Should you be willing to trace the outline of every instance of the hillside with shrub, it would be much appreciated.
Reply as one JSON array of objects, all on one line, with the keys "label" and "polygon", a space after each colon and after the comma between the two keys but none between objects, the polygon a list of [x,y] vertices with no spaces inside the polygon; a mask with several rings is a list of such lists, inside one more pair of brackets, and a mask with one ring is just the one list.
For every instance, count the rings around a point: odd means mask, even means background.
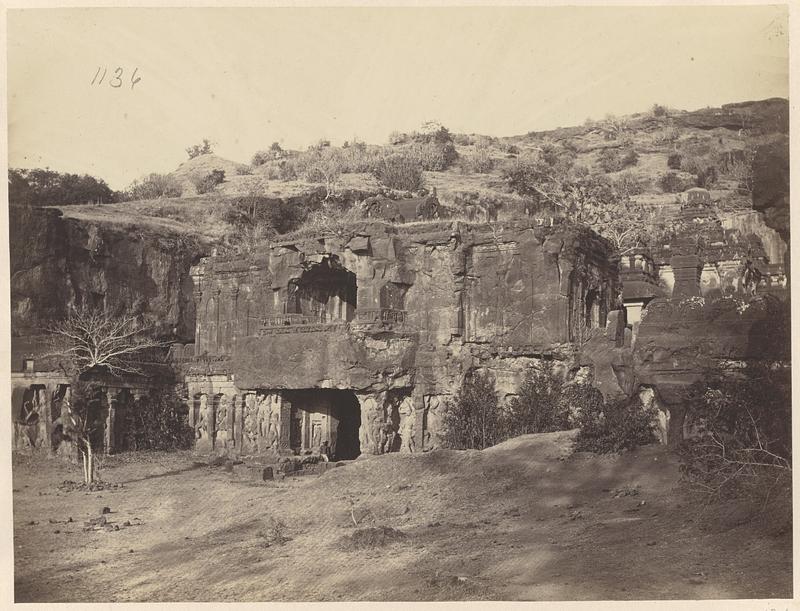
[{"label": "hillside with shrub", "polygon": [[[773,99],[686,112],[654,105],[649,111],[628,116],[586,121],[581,125],[506,137],[452,133],[440,123],[429,122],[413,133],[391,132],[385,145],[351,141],[336,147],[324,139],[302,151],[286,149],[276,141],[255,152],[248,164],[219,158],[208,141],[187,149],[190,158],[169,175],[151,174],[134,182],[125,192],[81,195],[85,200],[72,202],[48,196],[41,199],[42,205],[81,204],[64,210],[67,215],[85,218],[117,216],[145,223],[164,218],[188,231],[218,240],[222,247],[247,248],[247,242],[300,229],[318,211],[331,216],[333,223],[358,220],[360,212],[354,206],[370,195],[381,194],[396,199],[434,192],[450,217],[467,220],[467,207],[489,210],[500,220],[526,214],[565,216],[591,225],[623,251],[641,245],[660,246],[674,235],[687,189],[700,186],[711,191],[711,217],[721,219],[752,209],[763,211],[767,224],[788,240],[788,100]],[[31,203],[37,192],[16,173],[10,201]],[[241,207],[249,207],[253,213],[242,215]]]}]

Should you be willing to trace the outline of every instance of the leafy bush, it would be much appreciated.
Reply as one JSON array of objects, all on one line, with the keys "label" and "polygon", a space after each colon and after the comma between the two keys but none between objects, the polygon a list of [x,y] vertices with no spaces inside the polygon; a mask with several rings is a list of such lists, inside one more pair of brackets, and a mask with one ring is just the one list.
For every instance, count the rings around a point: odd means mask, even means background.
[{"label": "leafy bush", "polygon": [[667,115],[667,111],[666,107],[658,104],[653,104],[652,110],[653,116],[658,117],[663,117]]},{"label": "leafy bush", "polygon": [[487,147],[477,145],[474,151],[460,157],[458,165],[461,174],[486,173],[490,173],[494,168],[494,161],[491,156]]},{"label": "leafy bush", "polygon": [[273,545],[277,545],[281,546],[292,540],[288,535],[288,526],[280,519],[273,516],[268,516],[266,520],[264,529],[258,532],[257,536],[262,539],[262,547],[269,547]]},{"label": "leafy bush", "polygon": [[396,154],[386,156],[377,161],[373,168],[373,173],[379,183],[387,188],[413,192],[417,192],[424,188],[424,179],[422,165],[416,158],[405,154]]},{"label": "leafy bush", "polygon": [[192,181],[198,194],[206,194],[213,190],[218,185],[225,181],[225,170],[215,169],[206,175],[195,177]]},{"label": "leafy bush", "polygon": [[671,153],[668,157],[667,161],[667,165],[669,169],[677,170],[681,169],[682,165],[682,157],[680,153]]},{"label": "leafy bush", "polygon": [[696,175],[697,185],[699,187],[710,189],[717,181],[718,177],[716,168],[712,165],[698,171]]},{"label": "leafy bush", "polygon": [[474,144],[474,139],[470,136],[466,134],[456,134],[453,139],[455,143],[460,146],[469,146]]},{"label": "leafy bush", "polygon": [[409,140],[408,134],[396,131],[390,133],[388,140],[390,145],[397,145],[406,144]]},{"label": "leafy bush", "polygon": [[362,205],[330,200],[324,202],[320,208],[311,212],[306,219],[303,228],[319,235],[332,234],[339,234],[347,227],[364,219],[366,215],[365,209]]},{"label": "leafy bush", "polygon": [[407,152],[412,156],[416,157],[421,165],[423,170],[430,171],[443,171],[447,169],[457,160],[458,156],[455,146],[452,142],[447,142],[441,143],[433,140],[428,142],[417,142],[410,147]]},{"label": "leafy bush", "polygon": [[781,479],[790,479],[791,459],[791,374],[789,368],[777,363],[749,364],[745,370],[731,373],[718,372],[710,377],[709,381],[696,384],[690,392],[690,405],[686,418],[696,434],[683,442],[680,449],[683,475],[691,483],[715,498],[722,499],[743,495],[763,497]]},{"label": "leafy bush", "polygon": [[342,169],[342,173],[367,173],[371,172],[378,158],[378,153],[374,146],[372,149],[362,142],[355,141],[341,151]]},{"label": "leafy bush", "polygon": [[166,388],[152,392],[134,405],[125,410],[123,422],[123,446],[129,450],[166,450],[190,448],[194,440],[194,433],[188,422],[188,407],[179,400],[173,388]]},{"label": "leafy bush", "polygon": [[466,377],[457,395],[446,404],[443,420],[443,445],[453,449],[483,449],[491,446],[502,440],[502,422],[498,407],[498,400],[493,379],[486,375],[476,373]]},{"label": "leafy bush", "polygon": [[652,143],[659,146],[669,145],[675,142],[678,138],[678,130],[674,127],[670,126],[657,131],[653,132],[652,137]]},{"label": "leafy bush", "polygon": [[677,193],[685,191],[687,187],[686,181],[676,172],[668,172],[659,177],[659,185],[663,192],[668,193]]},{"label": "leafy bush", "polygon": [[550,432],[570,428],[570,407],[564,400],[564,380],[551,364],[538,368],[531,369],[519,389],[518,396],[511,400],[505,412],[505,435],[509,437],[530,433]]},{"label": "leafy bush", "polygon": [[286,153],[278,142],[273,142],[268,150],[261,150],[256,152],[252,157],[251,164],[253,167],[257,167],[271,161],[281,159],[285,157]]},{"label": "leafy bush", "polygon": [[296,160],[290,160],[284,159],[279,162],[278,170],[279,178],[284,181],[296,180],[299,174],[297,170]]},{"label": "leafy bush", "polygon": [[256,167],[263,165],[269,161],[273,160],[272,154],[268,151],[263,150],[255,152],[251,160],[251,166]]},{"label": "leafy bush", "polygon": [[602,170],[607,173],[616,172],[636,164],[638,160],[638,155],[635,150],[631,149],[611,148],[605,148],[599,154],[598,162]]},{"label": "leafy bush", "polygon": [[180,197],[183,189],[177,179],[169,175],[152,173],[138,181],[134,181],[128,189],[129,198],[133,200],[139,200],[154,199],[166,197]]},{"label": "leafy bush", "polygon": [[339,180],[344,168],[344,163],[339,149],[330,148],[329,144],[325,145],[321,143],[317,148],[311,150],[297,162],[304,166],[305,179],[311,182],[325,184],[326,194],[330,198],[336,191]]},{"label": "leafy bush", "polygon": [[213,153],[213,143],[207,139],[203,139],[202,143],[193,145],[187,148],[186,151],[190,159],[196,158],[201,155]]},{"label": "leafy bush", "polygon": [[580,429],[576,442],[575,450],[602,453],[619,452],[655,442],[656,438],[653,429],[653,422],[656,415],[654,407],[644,408],[636,398],[620,400],[604,403],[602,396],[596,389],[591,389],[595,392],[582,403],[577,415],[577,423]]},{"label": "leafy bush", "polygon": [[619,174],[612,182],[613,187],[623,198],[641,194],[645,192],[650,181],[646,178],[636,176],[632,171],[627,171]]},{"label": "leafy bush", "polygon": [[224,221],[236,227],[237,232],[246,229],[261,227],[273,231],[265,231],[266,235],[276,232],[281,234],[298,229],[309,214],[310,205],[300,201],[280,199],[274,199],[257,195],[249,195],[239,197],[231,201],[222,217]]},{"label": "leafy bush", "polygon": [[690,154],[684,155],[681,161],[681,169],[687,173],[694,174],[696,178],[697,186],[708,188],[717,182],[717,169],[715,165],[707,156]]}]

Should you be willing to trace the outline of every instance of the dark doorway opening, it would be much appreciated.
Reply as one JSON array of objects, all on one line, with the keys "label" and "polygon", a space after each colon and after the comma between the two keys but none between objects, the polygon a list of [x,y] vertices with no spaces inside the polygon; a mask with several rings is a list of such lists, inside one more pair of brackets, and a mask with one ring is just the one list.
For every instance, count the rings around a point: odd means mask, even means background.
[{"label": "dark doorway opening", "polygon": [[359,429],[361,424],[360,404],[353,391],[334,389],[306,389],[283,391],[284,398],[291,404],[289,434],[289,446],[296,454],[308,454],[320,452],[320,448],[327,442],[328,452],[332,460],[352,460],[360,455]]}]

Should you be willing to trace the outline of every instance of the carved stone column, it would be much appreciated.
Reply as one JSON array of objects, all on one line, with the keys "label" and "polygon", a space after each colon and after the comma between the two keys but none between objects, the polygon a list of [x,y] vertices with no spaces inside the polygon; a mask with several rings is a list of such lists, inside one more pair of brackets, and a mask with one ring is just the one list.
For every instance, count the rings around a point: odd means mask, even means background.
[{"label": "carved stone column", "polygon": [[291,452],[290,441],[291,413],[291,402],[286,399],[285,397],[281,396],[279,412],[279,437],[278,448],[279,452]]},{"label": "carved stone column", "polygon": [[243,451],[243,429],[245,413],[245,399],[246,395],[242,394],[234,397],[234,407],[231,411],[233,416],[233,424],[232,428],[233,432],[233,445],[239,453]]},{"label": "carved stone column", "polygon": [[104,442],[106,455],[114,453],[115,449],[116,415],[116,403],[119,392],[119,390],[106,389],[106,398],[108,409],[106,417],[105,436]]},{"label": "carved stone column", "polygon": [[203,319],[201,307],[203,294],[202,285],[204,274],[204,268],[203,264],[190,268],[190,274],[193,284],[193,289],[192,293],[195,310],[195,346],[196,350],[195,354],[202,354],[207,348],[204,341],[204,336]]},{"label": "carved stone column", "polygon": [[56,382],[46,385],[45,396],[46,398],[41,410],[40,417],[44,419],[44,425],[43,429],[45,437],[42,445],[48,448],[52,448],[53,414],[53,404],[58,391],[59,386]]}]

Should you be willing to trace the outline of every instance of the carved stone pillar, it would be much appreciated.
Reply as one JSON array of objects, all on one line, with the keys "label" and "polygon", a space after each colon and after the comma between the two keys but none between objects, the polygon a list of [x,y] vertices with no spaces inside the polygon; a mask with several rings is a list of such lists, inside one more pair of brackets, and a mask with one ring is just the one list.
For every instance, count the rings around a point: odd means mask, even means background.
[{"label": "carved stone pillar", "polygon": [[106,389],[106,398],[108,409],[106,417],[105,436],[104,442],[106,455],[114,453],[115,449],[116,417],[116,403],[119,391],[117,390]]},{"label": "carved stone pillar", "polygon": [[45,436],[43,443],[43,447],[52,448],[53,414],[53,404],[58,392],[59,384],[47,384],[45,391],[45,399],[40,416],[44,421],[43,431]]},{"label": "carved stone pillar", "polygon": [[233,445],[239,452],[243,452],[243,429],[245,414],[245,399],[246,395],[242,394],[237,397],[234,397],[234,409],[232,410],[233,418]]},{"label": "carved stone pillar", "polygon": [[291,413],[291,402],[284,397],[281,397],[279,412],[279,432],[280,430],[278,445],[279,452],[291,452],[290,441]]},{"label": "carved stone pillar", "polygon": [[406,397],[402,400],[399,408],[400,420],[400,435],[401,439],[400,452],[405,453],[411,453],[422,450],[424,434],[423,426],[424,420],[423,397],[415,392],[412,396]]},{"label": "carved stone pillar", "polygon": [[386,393],[383,392],[375,394],[357,394],[361,410],[361,424],[359,430],[359,434],[360,448],[362,453],[380,454],[382,450],[381,437],[381,433],[385,420],[385,412],[384,408],[386,401]]},{"label": "carved stone pillar", "polygon": [[195,310],[195,342],[196,354],[201,354],[208,348],[205,344],[204,339],[203,317],[201,308],[203,293],[202,286],[202,282],[204,275],[204,268],[201,264],[190,269],[190,274],[193,284],[193,291],[192,293]]},{"label": "carved stone pillar", "polygon": [[209,452],[212,448],[212,438],[211,433],[214,427],[213,422],[214,417],[210,399],[208,395],[204,393],[200,395],[200,412],[199,421],[196,425],[196,435],[197,439],[196,446],[197,451],[202,452]]},{"label": "carved stone pillar", "polygon": [[256,397],[255,393],[249,393],[243,396],[242,443],[242,452],[246,454],[255,453],[258,448],[257,444],[258,440]]}]

